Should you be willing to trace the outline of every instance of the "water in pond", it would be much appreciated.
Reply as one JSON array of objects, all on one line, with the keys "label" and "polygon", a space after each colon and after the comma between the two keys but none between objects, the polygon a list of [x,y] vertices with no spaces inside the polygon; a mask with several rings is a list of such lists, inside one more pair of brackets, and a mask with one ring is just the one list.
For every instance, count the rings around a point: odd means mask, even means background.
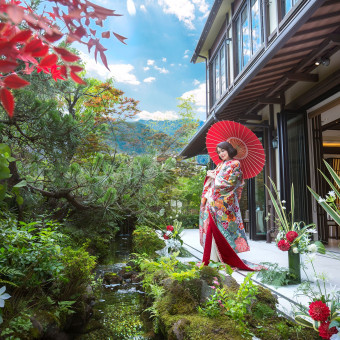
[{"label": "water in pond", "polygon": [[[155,339],[148,332],[140,317],[143,310],[143,301],[144,297],[139,283],[131,283],[131,280],[127,279],[122,283],[103,284],[101,290],[101,296],[99,301],[95,304],[93,317],[87,327],[87,332],[76,339],[83,340],[123,340],[127,339],[140,340],[148,340]],[[98,275],[103,277],[105,273],[117,273],[125,266],[128,260],[131,249],[131,237],[128,235],[122,235],[112,244],[111,253],[109,264],[98,266]]]}]

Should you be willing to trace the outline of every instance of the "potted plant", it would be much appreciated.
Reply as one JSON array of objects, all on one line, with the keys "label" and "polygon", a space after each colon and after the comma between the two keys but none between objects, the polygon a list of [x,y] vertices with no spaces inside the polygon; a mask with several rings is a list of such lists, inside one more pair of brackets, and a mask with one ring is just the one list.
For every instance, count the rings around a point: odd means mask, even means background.
[{"label": "potted plant", "polygon": [[282,251],[288,251],[288,257],[289,271],[292,283],[301,283],[300,254],[302,253],[315,252],[325,253],[324,245],[320,241],[311,242],[311,234],[316,232],[315,224],[310,224],[306,225],[306,223],[302,221],[295,221],[294,214],[294,185],[291,186],[291,202],[290,211],[287,213],[286,202],[280,200],[278,192],[274,182],[269,178],[273,188],[274,194],[270,191],[270,189],[266,186],[276,213],[276,217],[274,218],[274,222],[278,227],[279,231],[276,238],[277,247]]}]

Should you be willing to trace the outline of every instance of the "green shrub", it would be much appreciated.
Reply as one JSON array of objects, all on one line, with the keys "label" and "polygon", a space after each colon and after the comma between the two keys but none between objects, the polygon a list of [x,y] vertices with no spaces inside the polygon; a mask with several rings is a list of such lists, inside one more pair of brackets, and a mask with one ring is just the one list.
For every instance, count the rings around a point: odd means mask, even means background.
[{"label": "green shrub", "polygon": [[199,213],[195,214],[180,214],[178,218],[178,220],[182,222],[182,227],[184,227],[186,229],[198,229],[199,217]]},{"label": "green shrub", "polygon": [[137,226],[133,233],[133,248],[136,253],[140,254],[144,253],[151,256],[156,256],[155,251],[159,250],[165,247],[164,240],[160,239],[155,230],[147,226]]},{"label": "green shrub", "polygon": [[64,266],[64,274],[66,278],[74,283],[77,282],[80,284],[87,283],[91,278],[91,273],[95,267],[96,263],[95,257],[90,255],[87,251],[85,251],[86,245],[81,248],[77,249],[73,249],[72,247],[68,247],[63,249],[63,255],[62,259]]},{"label": "green shrub", "polygon": [[[57,278],[61,275],[64,268],[61,258],[61,247],[67,243],[66,237],[58,231],[59,224],[51,221],[47,222],[37,221],[29,223],[19,222],[12,218],[0,220],[1,235],[0,233],[0,267],[1,279],[7,280],[19,286],[28,287],[33,287],[46,284]],[[10,271],[6,270],[6,268],[11,268],[16,270]]]}]

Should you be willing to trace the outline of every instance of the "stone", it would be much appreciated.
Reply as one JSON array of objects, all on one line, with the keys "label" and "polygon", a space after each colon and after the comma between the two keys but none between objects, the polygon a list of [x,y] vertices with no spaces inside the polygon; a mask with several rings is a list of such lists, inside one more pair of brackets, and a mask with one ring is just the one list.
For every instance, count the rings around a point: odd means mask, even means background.
[{"label": "stone", "polygon": [[184,340],[185,338],[185,327],[188,325],[190,325],[190,321],[187,319],[183,318],[174,323],[174,324],[170,330],[169,331],[168,339],[171,340]]}]

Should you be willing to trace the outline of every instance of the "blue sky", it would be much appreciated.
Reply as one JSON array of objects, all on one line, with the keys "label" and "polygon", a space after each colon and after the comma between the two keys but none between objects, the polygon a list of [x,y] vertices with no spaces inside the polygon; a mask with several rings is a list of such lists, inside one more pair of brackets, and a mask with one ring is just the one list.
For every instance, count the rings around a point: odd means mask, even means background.
[{"label": "blue sky", "polygon": [[205,121],[205,63],[195,64],[190,63],[191,58],[214,0],[95,0],[94,3],[116,11],[124,16],[108,18],[103,29],[113,31],[128,38],[125,45],[114,38],[100,40],[107,49],[106,54],[111,73],[102,65],[99,58],[97,65],[94,60],[93,53],[89,54],[82,47],[74,46],[84,52],[81,57],[86,63],[87,75],[103,79],[114,76],[116,87],[124,91],[125,95],[140,101],[139,106],[141,112],[137,118],[160,120],[177,118],[177,97],[186,97],[192,94],[196,102],[196,117]]}]

